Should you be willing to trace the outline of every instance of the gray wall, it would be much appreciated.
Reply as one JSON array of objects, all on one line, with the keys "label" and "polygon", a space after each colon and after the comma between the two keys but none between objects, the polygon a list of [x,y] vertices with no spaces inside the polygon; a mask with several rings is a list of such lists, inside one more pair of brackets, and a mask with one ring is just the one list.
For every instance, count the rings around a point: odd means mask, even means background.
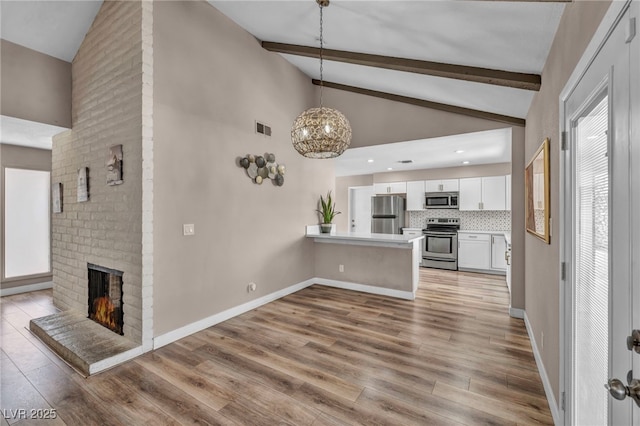
[{"label": "gray wall", "polygon": [[[413,292],[413,273],[414,267],[413,250],[406,249],[350,245],[345,244],[315,243],[314,252],[315,258],[315,277],[333,280],[349,282],[408,292]],[[344,272],[339,272],[339,265],[344,265]]]},{"label": "gray wall", "polygon": [[397,142],[454,135],[480,131],[506,128],[511,126],[506,124],[417,106],[325,87],[323,97],[324,104],[331,107],[337,108],[346,115],[354,131],[351,147],[369,146]]},{"label": "gray wall", "polygon": [[[559,96],[581,56],[610,5],[610,1],[580,1],[567,4],[549,55],[542,74],[542,86],[540,91],[534,98],[527,117],[526,141],[523,159],[529,161],[546,136],[551,138],[550,161],[552,235],[550,244],[546,244],[534,236],[527,234],[525,240],[525,267],[526,311],[539,349],[557,401],[560,381],[559,311],[559,299],[560,284],[559,277],[559,207],[562,196],[559,185],[559,150],[558,135],[560,127],[559,118]],[[544,332],[544,348],[540,343]]]},{"label": "gray wall", "polygon": [[[304,159],[292,148],[289,134],[291,125],[298,114],[316,102],[315,91],[309,79],[278,55],[264,50],[256,39],[205,2],[154,2],[154,327],[156,336],[311,278],[314,274],[313,243],[304,239],[305,225],[319,223],[315,210],[319,195],[334,187],[333,162]],[[286,169],[284,186],[277,187],[268,182],[256,186],[235,163],[238,156],[273,152]],[[269,139],[254,132],[255,119],[271,125],[273,134]],[[195,236],[183,237],[181,226],[186,223],[195,223]],[[249,281],[257,284],[257,292],[247,293]]]},{"label": "gray wall", "polygon": [[[5,243],[4,238],[4,216],[5,212],[4,199],[4,172],[5,168],[14,168],[47,171],[51,171],[51,151],[47,150],[4,144],[0,144],[0,226],[2,230],[1,246],[0,253],[4,252]],[[53,274],[47,274],[31,277],[4,279],[4,255],[2,254],[0,258],[0,288],[5,289],[31,284],[51,281]]]},{"label": "gray wall", "polygon": [[1,39],[0,50],[0,58],[2,82],[0,90],[0,114],[17,118],[69,128],[71,124],[71,65],[72,64]]}]

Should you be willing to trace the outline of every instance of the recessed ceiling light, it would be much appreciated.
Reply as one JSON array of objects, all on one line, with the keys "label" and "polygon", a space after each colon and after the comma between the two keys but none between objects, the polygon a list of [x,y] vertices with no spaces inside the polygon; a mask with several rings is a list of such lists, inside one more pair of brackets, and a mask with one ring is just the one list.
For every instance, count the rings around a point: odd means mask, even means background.
[{"label": "recessed ceiling light", "polygon": [[464,161],[461,163],[465,165],[469,164],[469,161]]},{"label": "recessed ceiling light", "polygon": [[464,153],[466,151],[462,150],[456,150],[455,153],[460,154],[460,153]]},{"label": "recessed ceiling light", "polygon": [[367,161],[368,163],[372,163],[375,161],[372,159],[368,159]]},{"label": "recessed ceiling light", "polygon": [[386,169],[389,171],[393,170],[393,168],[389,167]]}]

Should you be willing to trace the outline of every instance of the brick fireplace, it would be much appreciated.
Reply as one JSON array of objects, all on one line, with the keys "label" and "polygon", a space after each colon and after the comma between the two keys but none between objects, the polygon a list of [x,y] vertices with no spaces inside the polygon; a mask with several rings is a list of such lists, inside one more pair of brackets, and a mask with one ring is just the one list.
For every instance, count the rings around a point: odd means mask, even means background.
[{"label": "brick fireplace", "polygon": [[[104,2],[72,63],[72,129],[54,136],[52,154],[52,183],[63,183],[63,212],[52,214],[52,233],[53,298],[55,306],[64,311],[53,318],[43,318],[33,324],[31,329],[65,359],[85,374],[93,374],[153,348],[153,57],[151,48],[153,40],[153,2]],[[113,145],[122,145],[123,183],[116,185],[107,185],[107,158]],[[92,180],[90,197],[87,201],[77,202],[78,181],[77,170],[87,167]],[[65,335],[64,340],[57,341],[56,336],[67,330],[76,330],[75,335]],[[95,341],[108,342],[96,346]]]}]

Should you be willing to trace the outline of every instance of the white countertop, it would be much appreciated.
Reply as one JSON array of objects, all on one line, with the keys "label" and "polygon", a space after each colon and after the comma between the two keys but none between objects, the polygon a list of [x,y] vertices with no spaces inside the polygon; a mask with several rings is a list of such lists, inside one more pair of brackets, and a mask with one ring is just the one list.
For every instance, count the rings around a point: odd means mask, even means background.
[{"label": "white countertop", "polygon": [[315,239],[315,241],[322,242],[342,242],[347,243],[354,242],[375,245],[393,245],[412,246],[414,242],[423,239],[423,235],[417,236],[413,236],[398,234],[387,234],[365,233],[342,232],[320,233],[311,232],[306,234],[306,237]]}]

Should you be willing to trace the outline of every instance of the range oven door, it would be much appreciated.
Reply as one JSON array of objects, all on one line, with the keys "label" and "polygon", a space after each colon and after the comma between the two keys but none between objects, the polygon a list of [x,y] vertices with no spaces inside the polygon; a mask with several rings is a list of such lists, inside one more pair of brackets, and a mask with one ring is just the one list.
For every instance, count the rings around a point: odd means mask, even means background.
[{"label": "range oven door", "polygon": [[423,258],[433,260],[457,260],[457,233],[452,232],[424,231],[425,236],[423,250]]}]

